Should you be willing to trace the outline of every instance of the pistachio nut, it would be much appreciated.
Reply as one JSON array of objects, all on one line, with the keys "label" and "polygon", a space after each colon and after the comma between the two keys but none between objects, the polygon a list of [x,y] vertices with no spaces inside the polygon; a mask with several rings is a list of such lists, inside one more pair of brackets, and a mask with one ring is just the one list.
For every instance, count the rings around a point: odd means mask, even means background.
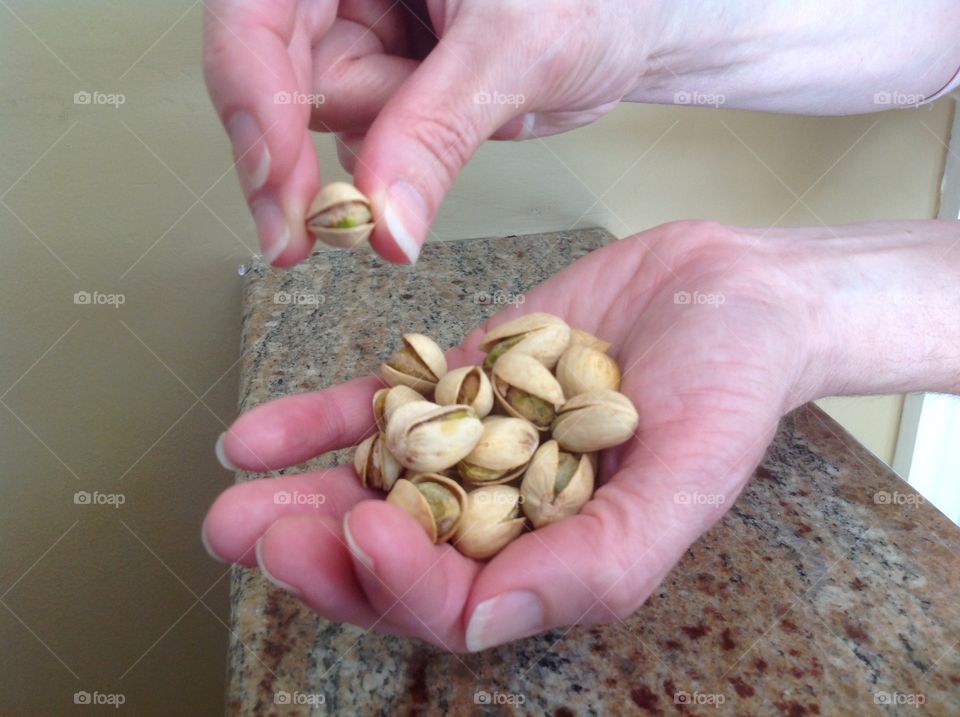
[{"label": "pistachio nut", "polygon": [[497,361],[492,371],[491,379],[494,395],[498,402],[509,415],[529,420],[540,431],[548,430],[558,410],[565,400],[562,388],[551,372],[541,363],[531,356],[510,351],[502,355]]},{"label": "pistachio nut", "polygon": [[521,474],[537,450],[539,435],[537,429],[528,421],[521,418],[498,416],[490,416],[483,420],[483,433],[472,451],[458,463],[459,474],[465,480],[477,485],[487,485],[507,482]]},{"label": "pistachio nut", "polygon": [[480,560],[492,557],[521,533],[526,520],[520,515],[520,493],[517,488],[505,485],[492,485],[475,489],[468,494],[464,513],[453,535],[453,543],[460,552],[468,557]]},{"label": "pistachio nut", "polygon": [[487,333],[480,344],[480,349],[488,354],[483,365],[486,370],[491,370],[499,358],[508,351],[526,354],[532,356],[548,368],[552,369],[569,344],[571,331],[564,320],[557,316],[541,312],[535,312],[504,323]]},{"label": "pistachio nut", "polygon": [[435,402],[442,405],[460,404],[470,406],[480,418],[487,416],[493,408],[493,396],[491,384],[487,376],[480,366],[467,366],[452,370],[443,376],[437,384],[435,391]]},{"label": "pistachio nut", "polygon": [[354,456],[354,465],[358,476],[363,486],[379,490],[389,491],[400,476],[402,467],[393,455],[388,451],[383,433],[378,433],[366,439],[357,446]]},{"label": "pistachio nut", "polygon": [[619,445],[631,437],[638,424],[638,414],[630,399],[615,390],[599,390],[581,394],[570,399],[561,407],[552,426],[552,436],[564,450],[579,453],[588,453]]},{"label": "pistachio nut", "polygon": [[403,347],[393,354],[381,367],[381,376],[390,386],[405,385],[423,394],[432,391],[438,382],[447,372],[446,360],[440,347],[430,338],[422,334],[409,333],[402,336]]},{"label": "pistachio nut", "polygon": [[311,204],[307,213],[307,228],[316,238],[329,245],[339,248],[351,248],[369,237],[374,227],[369,199],[352,185],[344,182],[334,182],[322,188]]},{"label": "pistachio nut", "polygon": [[575,328],[571,328],[570,346],[579,345],[586,346],[604,353],[611,347],[610,342],[601,339],[587,332]]},{"label": "pistachio nut", "polygon": [[420,472],[438,472],[454,466],[472,450],[483,434],[483,425],[472,409],[463,405],[441,406],[425,401],[417,401],[400,406],[388,419],[386,436],[388,449],[404,467]]},{"label": "pistachio nut", "polygon": [[588,456],[561,451],[556,440],[550,440],[540,446],[525,473],[520,489],[524,513],[537,528],[576,514],[591,497],[594,486],[594,468]]},{"label": "pistachio nut", "polygon": [[398,385],[393,387],[380,389],[373,395],[372,405],[375,422],[380,432],[385,432],[387,422],[391,414],[400,406],[415,401],[425,401],[424,395],[404,385]]},{"label": "pistachio nut", "polygon": [[621,374],[618,364],[605,353],[583,345],[571,345],[561,357],[556,367],[556,376],[566,397],[572,397],[589,391],[606,389],[619,390]]},{"label": "pistachio nut", "polygon": [[424,529],[432,542],[439,543],[448,540],[457,528],[463,517],[467,501],[466,493],[460,485],[445,476],[433,473],[420,473],[409,479],[402,478],[398,480],[386,498],[387,502],[397,506],[409,513]]}]

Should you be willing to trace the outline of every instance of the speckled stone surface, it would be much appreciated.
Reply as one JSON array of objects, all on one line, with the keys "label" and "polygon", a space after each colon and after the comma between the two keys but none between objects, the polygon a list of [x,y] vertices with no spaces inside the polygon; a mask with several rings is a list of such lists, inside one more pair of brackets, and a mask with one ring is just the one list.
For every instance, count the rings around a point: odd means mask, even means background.
[{"label": "speckled stone surface", "polygon": [[[757,474],[724,519],[694,545],[644,607],[622,624],[557,631],[478,655],[452,655],[418,642],[373,634],[322,620],[250,569],[234,569],[227,715],[757,715],[960,715],[960,531],[819,410],[809,405],[786,417]],[[244,278],[241,410],[287,394],[314,390],[372,371],[405,331],[425,331],[449,347],[499,307],[482,299],[519,294],[613,237],[600,229],[552,234],[428,244],[415,270],[389,265],[367,251],[321,253],[291,271],[273,271],[256,264]],[[332,453],[290,472],[320,468],[348,459]]]}]

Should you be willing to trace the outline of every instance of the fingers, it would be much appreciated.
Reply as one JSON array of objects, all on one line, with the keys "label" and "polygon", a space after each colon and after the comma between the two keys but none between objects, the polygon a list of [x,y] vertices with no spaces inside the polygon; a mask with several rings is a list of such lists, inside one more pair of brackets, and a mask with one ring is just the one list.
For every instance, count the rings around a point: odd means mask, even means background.
[{"label": "fingers", "polygon": [[462,612],[479,565],[459,554],[450,544],[433,545],[427,537],[422,527],[401,509],[380,500],[360,502],[344,519],[344,534],[353,556],[355,573],[366,597],[375,610],[384,616],[384,620],[401,632],[454,651],[464,651]]},{"label": "fingers", "polygon": [[341,466],[328,471],[285,477],[255,480],[235,485],[223,492],[215,501],[206,515],[202,529],[203,542],[209,553],[219,560],[250,566],[255,564],[254,548],[258,539],[279,519],[286,516],[303,514],[334,519],[338,524],[343,514],[359,501],[373,497],[374,493],[361,487],[351,466]]},{"label": "fingers", "polygon": [[371,198],[378,221],[371,243],[375,250],[389,260],[404,263],[415,262],[437,210],[454,179],[482,142],[517,114],[515,105],[478,101],[477,97],[488,97],[494,92],[507,93],[507,72],[489,45],[475,41],[476,24],[459,18],[436,47],[390,99],[369,129],[356,169],[356,185]]},{"label": "fingers", "polygon": [[267,471],[295,465],[325,452],[357,444],[374,428],[371,407],[373,393],[384,385],[379,379],[369,376],[320,391],[286,397],[260,405],[241,415],[219,439],[216,447],[218,458],[226,468],[234,470]]},{"label": "fingers", "polygon": [[295,96],[301,85],[292,57],[302,56],[306,67],[309,62],[309,34],[313,29],[298,21],[298,3],[293,0],[213,0],[205,4],[204,27],[204,71],[210,95],[230,138],[241,183],[255,219],[264,261],[286,267],[305,257],[312,244],[303,221],[305,210],[319,186],[319,175],[308,133],[309,105],[283,101],[278,98]]}]

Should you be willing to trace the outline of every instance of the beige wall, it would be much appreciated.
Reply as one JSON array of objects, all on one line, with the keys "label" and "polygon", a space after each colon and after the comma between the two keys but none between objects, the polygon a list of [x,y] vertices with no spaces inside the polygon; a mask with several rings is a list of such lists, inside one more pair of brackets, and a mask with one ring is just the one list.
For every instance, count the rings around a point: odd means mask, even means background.
[{"label": "beige wall", "polygon": [[[0,265],[0,395],[0,448],[4,457],[0,586],[3,654],[0,713],[67,714],[76,690],[124,693],[129,712],[140,714],[215,714],[221,706],[227,592],[223,567],[205,558],[197,537],[205,507],[231,479],[213,459],[213,440],[234,415],[239,312],[237,267],[255,246],[253,227],[231,173],[229,149],[205,95],[198,65],[200,6],[189,3],[34,3],[12,0],[0,7],[0,131],[2,138],[0,228],[5,256]],[[949,110],[939,106],[876,116],[824,119],[652,107],[624,107],[592,128],[544,142],[487,145],[460,180],[436,222],[440,239],[536,231],[599,224],[622,236],[676,218],[702,217],[747,224],[800,224],[933,216]],[[880,454],[888,459],[900,405],[898,398],[830,404]],[[74,305],[75,291],[124,294],[122,308]],[[122,107],[74,105],[74,92],[123,92]],[[74,504],[76,490],[123,494],[120,508]],[[328,178],[342,175],[326,139],[317,140]],[[794,197],[816,183],[804,199],[811,209],[794,206]]]}]

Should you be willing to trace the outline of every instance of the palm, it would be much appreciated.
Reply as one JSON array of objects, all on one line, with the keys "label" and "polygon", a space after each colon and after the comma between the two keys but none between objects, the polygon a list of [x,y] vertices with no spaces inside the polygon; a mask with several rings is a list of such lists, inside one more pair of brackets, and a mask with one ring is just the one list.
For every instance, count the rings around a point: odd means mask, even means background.
[{"label": "palm", "polygon": [[[612,352],[624,370],[622,389],[637,405],[641,421],[634,440],[602,456],[602,473],[610,477],[578,516],[522,536],[488,564],[478,564],[445,545],[433,546],[410,517],[359,488],[350,468],[341,468],[325,477],[307,475],[243,484],[228,491],[211,511],[205,532],[219,555],[253,565],[250,546],[270,529],[260,548],[260,559],[278,579],[295,586],[307,604],[330,618],[417,637],[456,650],[466,649],[466,621],[481,602],[506,592],[535,592],[542,604],[545,626],[621,618],[635,610],[692,542],[730,506],[769,442],[781,413],[795,403],[790,393],[802,348],[795,343],[797,317],[772,297],[772,288],[751,283],[753,259],[741,260],[745,246],[700,225],[673,225],[627,239],[587,257],[530,293],[523,309],[558,312],[572,324],[613,341]],[[355,442],[368,426],[368,399],[377,382],[369,378],[310,396],[288,398],[256,409],[237,421],[227,444],[230,457],[245,467],[261,459],[272,468],[297,463],[311,454]],[[266,503],[280,486],[328,495],[320,512]],[[450,355],[452,365],[475,362],[481,327]],[[677,303],[677,292],[689,292],[692,303]],[[329,427],[330,412],[339,416],[339,431]],[[344,532],[342,516],[349,512],[349,535]]]}]

